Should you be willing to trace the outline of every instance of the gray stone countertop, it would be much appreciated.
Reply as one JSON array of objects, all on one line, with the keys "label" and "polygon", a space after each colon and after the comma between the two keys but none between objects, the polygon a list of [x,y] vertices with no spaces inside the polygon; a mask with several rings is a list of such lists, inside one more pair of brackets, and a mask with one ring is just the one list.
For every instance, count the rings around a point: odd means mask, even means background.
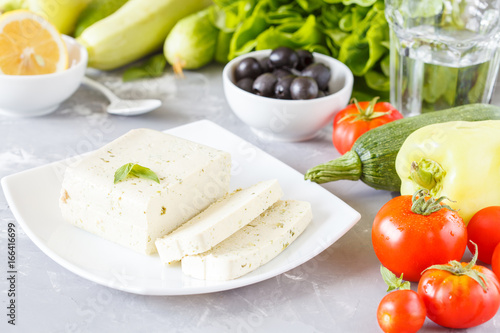
[{"label": "gray stone countertop", "polygon": [[[375,215],[381,206],[397,194],[373,189],[360,182],[349,182],[348,191],[344,190],[347,180],[323,186],[361,213],[362,219],[333,245],[316,257],[302,265],[283,274],[256,284],[228,291],[188,296],[141,296],[108,288],[87,280],[70,272],[45,255],[18,226],[17,230],[17,258],[18,278],[16,288],[17,326],[7,325],[7,225],[15,220],[3,196],[0,192],[0,266],[1,311],[0,332],[245,332],[379,332],[376,316],[377,305],[385,294],[386,287],[379,273],[379,264],[371,245],[371,226]],[[313,140],[297,143],[280,143],[261,140],[232,113],[224,97],[221,75],[222,66],[211,65],[196,72],[186,72],[186,79],[180,80],[168,72],[161,78],[122,83],[120,71],[108,73],[91,72],[87,73],[113,90],[122,98],[161,98],[163,106],[152,113],[135,117],[112,116],[105,113],[106,99],[98,92],[83,86],[51,115],[35,118],[12,118],[0,116],[0,178],[18,172],[93,150],[134,128],[142,127],[163,130],[203,119],[209,119],[255,145],[302,173],[310,167],[339,156],[331,143],[331,130],[328,126]],[[500,313],[490,321],[466,332],[492,332],[500,330]],[[427,319],[422,332],[444,332],[451,331],[437,325]],[[492,103],[500,104],[498,92]],[[468,251],[463,259],[471,258]]]}]

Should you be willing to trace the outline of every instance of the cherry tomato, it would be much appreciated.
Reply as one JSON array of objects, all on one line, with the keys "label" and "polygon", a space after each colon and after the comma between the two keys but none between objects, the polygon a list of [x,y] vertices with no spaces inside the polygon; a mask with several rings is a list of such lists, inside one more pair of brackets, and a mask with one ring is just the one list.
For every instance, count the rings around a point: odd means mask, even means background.
[{"label": "cherry tomato", "polygon": [[375,218],[372,229],[372,242],[376,255],[382,264],[398,276],[403,274],[405,279],[411,281],[418,281],[423,270],[434,264],[446,263],[451,260],[462,259],[467,243],[467,234],[466,227],[461,217],[454,211],[444,208],[425,216],[412,211],[412,205],[415,200],[415,196],[404,195],[393,198],[380,209]]},{"label": "cherry tomato", "polygon": [[[475,259],[469,265],[465,263],[453,262],[443,265],[437,265],[430,269],[425,271],[419,282],[418,293],[422,299],[427,309],[427,317],[439,325],[451,328],[467,328],[479,325],[491,319],[496,313],[500,306],[500,282],[492,271],[482,266],[475,265]],[[476,280],[466,275],[465,271],[470,271],[466,274],[481,273],[484,279],[476,274]],[[486,291],[481,285],[478,281],[483,281]],[[451,268],[451,271],[445,270]]]},{"label": "cherry tomato", "polygon": [[500,242],[495,248],[495,249],[493,252],[491,266],[492,264],[492,269],[493,271],[500,280]]},{"label": "cherry tomato", "polygon": [[377,318],[380,328],[386,333],[413,333],[418,331],[423,326],[426,316],[426,309],[422,300],[416,292],[411,290],[396,290],[386,295],[381,301],[377,310]]},{"label": "cherry tomato", "polygon": [[335,147],[342,155],[351,149],[357,138],[369,130],[395,120],[403,118],[402,114],[398,111],[390,104],[386,102],[382,102],[376,103],[378,96],[370,102],[357,102],[354,98],[354,103],[350,104],[344,109],[337,113],[333,122],[333,133],[332,140]]},{"label": "cherry tomato", "polygon": [[[481,209],[473,216],[469,222],[467,228],[469,240],[470,240],[477,244],[478,250],[478,259],[487,264],[491,264],[493,252],[497,244],[500,243],[500,206],[492,206]],[[469,249],[473,254],[474,248],[470,242],[468,244]]]}]

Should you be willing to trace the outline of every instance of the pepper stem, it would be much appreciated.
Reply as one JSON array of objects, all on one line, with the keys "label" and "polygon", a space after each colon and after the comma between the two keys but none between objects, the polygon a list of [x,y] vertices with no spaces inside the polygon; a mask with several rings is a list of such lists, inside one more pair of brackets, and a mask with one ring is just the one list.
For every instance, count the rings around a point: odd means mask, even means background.
[{"label": "pepper stem", "polygon": [[319,165],[309,169],[305,175],[305,178],[317,183],[323,183],[345,179],[350,180],[359,180],[362,172],[362,164],[356,152],[352,151],[348,151],[348,152],[336,159]]},{"label": "pepper stem", "polygon": [[[441,204],[444,199],[451,201],[446,196],[442,196],[436,199],[429,195],[429,191],[425,189],[420,189],[415,192],[412,198],[412,204],[411,211],[414,213],[426,216],[438,211],[444,208],[454,211],[450,206]],[[426,201],[426,196],[428,198]]]},{"label": "pepper stem", "polygon": [[472,241],[470,241],[475,247],[474,255],[470,262],[465,266],[461,263],[455,260],[450,261],[447,265],[433,265],[422,271],[422,275],[425,271],[433,269],[446,271],[454,275],[458,276],[465,275],[471,278],[475,281],[480,284],[484,291],[487,291],[487,283],[486,276],[482,273],[478,271],[473,269],[475,265],[478,258],[478,249],[477,244]]},{"label": "pepper stem", "polygon": [[424,158],[418,162],[414,161],[411,164],[410,175],[409,177],[418,187],[429,190],[432,195],[436,195],[441,190],[442,186],[442,180],[446,174],[445,170],[436,162],[430,159]]}]

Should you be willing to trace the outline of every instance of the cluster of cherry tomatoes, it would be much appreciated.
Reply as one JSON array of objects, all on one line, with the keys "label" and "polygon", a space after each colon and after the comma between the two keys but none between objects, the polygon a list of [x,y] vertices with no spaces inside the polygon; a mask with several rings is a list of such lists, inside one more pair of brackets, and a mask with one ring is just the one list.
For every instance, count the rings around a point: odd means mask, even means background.
[{"label": "cluster of cherry tomatoes", "polygon": [[[417,292],[402,287],[386,295],[380,303],[377,313],[378,322],[384,332],[417,332],[423,325],[426,317],[442,326],[452,328],[467,328],[479,325],[493,318],[500,306],[500,206],[488,207],[477,212],[467,226],[456,212],[445,208],[428,215],[421,215],[411,212],[412,196],[400,196],[391,200],[379,210],[375,218],[372,230],[372,241],[375,252],[383,266],[402,279],[418,282]],[[474,256],[470,263],[458,263],[465,251],[467,245]],[[491,264],[493,271],[476,263],[477,258],[485,264]]]}]

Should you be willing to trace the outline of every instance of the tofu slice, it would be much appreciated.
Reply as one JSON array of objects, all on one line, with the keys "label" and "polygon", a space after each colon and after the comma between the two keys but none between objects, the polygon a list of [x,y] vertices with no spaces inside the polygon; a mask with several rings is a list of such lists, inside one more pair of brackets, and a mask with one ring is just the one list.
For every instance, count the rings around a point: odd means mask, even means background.
[{"label": "tofu slice", "polygon": [[277,180],[270,180],[261,182],[243,190],[238,190],[228,195],[210,206],[205,210],[169,234],[155,241],[156,247],[163,263],[169,263],[180,260],[185,256],[206,252],[219,243],[249,223],[282,197],[283,193],[281,188]]},{"label": "tofu slice", "polygon": [[[154,241],[175,229],[217,200],[227,194],[229,187],[231,164],[231,157],[229,153],[150,129],[139,129],[131,131],[101,148],[83,157],[66,169],[62,185],[60,207],[64,219],[83,229],[139,252],[149,254],[156,253]],[[135,163],[151,169],[160,178],[160,184],[148,179],[128,177],[114,185],[114,176],[116,169],[127,163]]]},{"label": "tofu slice", "polygon": [[311,206],[308,202],[289,200],[285,201],[279,201],[246,226],[207,252],[198,255],[188,256],[182,259],[182,273],[198,279],[213,280],[228,280],[240,277],[252,271],[268,262],[279,254],[303,232],[312,219],[312,213]]}]

